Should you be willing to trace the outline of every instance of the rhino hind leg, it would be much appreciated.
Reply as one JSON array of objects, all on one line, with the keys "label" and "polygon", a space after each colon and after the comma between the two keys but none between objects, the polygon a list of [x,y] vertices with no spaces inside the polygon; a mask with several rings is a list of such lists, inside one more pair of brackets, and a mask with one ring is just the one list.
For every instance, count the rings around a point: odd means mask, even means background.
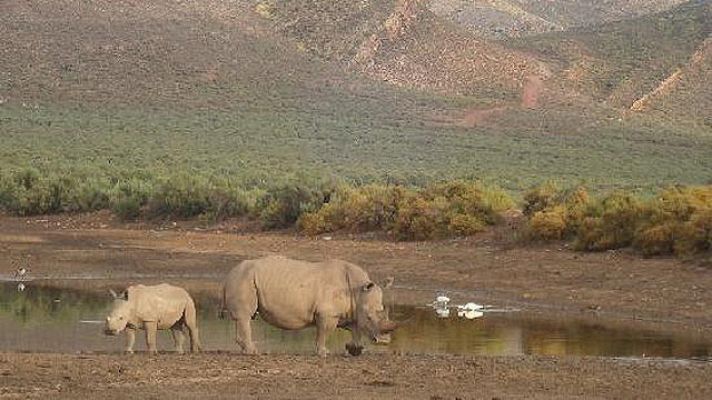
[{"label": "rhino hind leg", "polygon": [[194,303],[195,302],[189,301],[184,312],[184,324],[188,329],[190,338],[191,346],[191,352],[199,352],[202,348],[199,337],[199,332],[197,324],[197,314]]},{"label": "rhino hind leg", "polygon": [[235,322],[235,341],[245,354],[257,354],[257,350],[252,339],[251,324],[251,320],[254,319],[258,311],[257,291],[254,285],[242,284],[230,286],[226,286],[225,291],[226,306],[229,311],[230,316]]},{"label": "rhino hind leg", "polygon": [[179,326],[181,327],[175,327],[171,328],[172,333],[175,344],[176,350],[177,353],[181,354],[185,353],[184,352],[183,346],[185,341],[185,336],[183,330],[183,326]]},{"label": "rhino hind leg", "polygon": [[241,348],[244,354],[248,354],[252,355],[257,354],[257,350],[252,340],[251,333],[251,318],[240,318],[235,320],[236,334],[235,341]]}]

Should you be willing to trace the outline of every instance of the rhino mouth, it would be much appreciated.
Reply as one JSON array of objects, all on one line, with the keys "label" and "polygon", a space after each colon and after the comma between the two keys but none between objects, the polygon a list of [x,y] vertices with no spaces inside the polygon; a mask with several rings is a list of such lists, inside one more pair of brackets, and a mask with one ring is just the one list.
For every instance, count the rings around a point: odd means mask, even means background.
[{"label": "rhino mouth", "polygon": [[115,336],[119,334],[119,332],[115,330],[109,329],[105,329],[104,332],[105,335],[110,336]]},{"label": "rhino mouth", "polygon": [[383,345],[391,343],[392,339],[391,334],[389,333],[383,333],[376,335],[373,339],[374,344],[379,344]]}]

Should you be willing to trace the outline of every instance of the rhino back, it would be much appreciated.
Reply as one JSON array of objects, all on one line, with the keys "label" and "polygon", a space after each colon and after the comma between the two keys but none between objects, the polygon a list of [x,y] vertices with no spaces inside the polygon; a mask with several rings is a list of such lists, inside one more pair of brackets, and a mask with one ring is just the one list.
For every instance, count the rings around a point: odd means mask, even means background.
[{"label": "rhino back", "polygon": [[182,317],[188,302],[193,302],[190,296],[184,289],[167,284],[161,284],[153,286],[138,285],[128,288],[129,297],[129,301],[133,304],[137,319],[141,322],[155,321],[159,323],[159,328],[163,329],[168,328],[176,323]]},{"label": "rhino back", "polygon": [[229,279],[246,280],[256,289],[260,315],[270,323],[286,329],[300,329],[314,322],[316,312],[342,315],[348,312],[351,305],[349,294],[349,286],[353,288],[368,281],[368,276],[363,270],[352,264],[338,260],[316,263],[294,260],[279,256],[274,256],[244,262],[234,270]]}]

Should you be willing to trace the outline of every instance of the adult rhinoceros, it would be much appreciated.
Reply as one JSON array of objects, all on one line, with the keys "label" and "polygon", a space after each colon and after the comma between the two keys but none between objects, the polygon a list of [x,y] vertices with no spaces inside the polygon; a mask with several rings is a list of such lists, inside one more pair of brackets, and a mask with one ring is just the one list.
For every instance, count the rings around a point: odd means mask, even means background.
[{"label": "adult rhinoceros", "polygon": [[368,274],[358,266],[344,261],[336,260],[314,263],[294,260],[279,256],[272,256],[264,258],[244,261],[230,271],[226,279],[223,290],[224,306],[236,325],[236,341],[245,354],[253,354],[257,351],[251,337],[251,319],[258,313],[263,320],[281,329],[296,330],[316,325],[316,352],[322,357],[328,353],[325,343],[327,334],[339,327],[352,330],[352,341],[345,346],[352,355],[359,355],[363,349],[362,335],[374,340],[395,329],[396,325],[387,318],[382,301],[382,289],[368,278]]},{"label": "adult rhinoceros", "polygon": [[127,335],[127,352],[132,354],[135,340],[135,333],[137,329],[144,329],[146,333],[146,341],[149,352],[156,353],[156,330],[171,329],[175,341],[176,349],[179,353],[183,353],[184,331],[186,327],[189,332],[192,352],[200,351],[200,344],[196,319],[196,309],[192,298],[185,289],[164,283],[154,286],[136,285],[128,287],[126,291],[119,296],[111,290],[114,300],[111,312],[106,318],[105,333],[109,335],[117,335],[126,329]]}]

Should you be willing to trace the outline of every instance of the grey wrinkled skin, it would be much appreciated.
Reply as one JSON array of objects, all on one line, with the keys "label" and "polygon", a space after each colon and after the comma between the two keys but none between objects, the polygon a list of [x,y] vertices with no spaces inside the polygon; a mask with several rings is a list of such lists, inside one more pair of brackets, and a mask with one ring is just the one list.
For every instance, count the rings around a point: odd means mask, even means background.
[{"label": "grey wrinkled skin", "polygon": [[223,306],[236,324],[236,341],[244,353],[253,354],[257,352],[251,336],[251,321],[257,312],[263,320],[281,329],[296,330],[316,325],[316,352],[321,356],[328,354],[325,343],[327,335],[338,327],[348,329],[352,332],[352,341],[345,347],[353,355],[359,355],[363,348],[363,338],[374,341],[394,330],[397,326],[388,319],[382,300],[383,295],[382,288],[370,280],[366,272],[356,265],[344,261],[336,260],[314,263],[294,260],[279,256],[272,256],[259,259],[244,261],[234,268],[227,276],[223,290]]},{"label": "grey wrinkled skin", "polygon": [[171,329],[177,352],[183,353],[184,334],[186,330],[189,334],[192,352],[198,352],[201,348],[198,331],[195,304],[188,292],[181,288],[167,284],[160,284],[153,286],[137,285],[131,286],[123,293],[119,295],[111,291],[114,301],[110,312],[105,321],[105,335],[117,335],[125,331],[127,335],[127,343],[126,352],[133,353],[136,330],[145,329],[147,346],[150,353],[157,353],[156,342],[156,334],[157,330]]}]

